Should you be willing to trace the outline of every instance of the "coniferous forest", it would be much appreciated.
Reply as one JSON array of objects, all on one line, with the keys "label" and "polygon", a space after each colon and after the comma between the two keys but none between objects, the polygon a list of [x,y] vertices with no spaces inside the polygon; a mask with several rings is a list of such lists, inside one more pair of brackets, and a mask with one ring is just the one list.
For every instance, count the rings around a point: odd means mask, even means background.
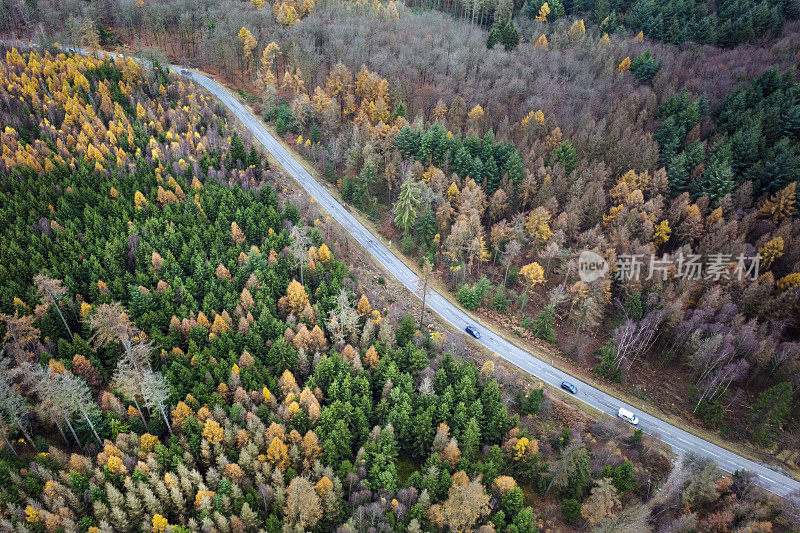
[{"label": "coniferous forest", "polygon": [[[484,2],[344,0],[103,0],[0,0],[0,35],[36,41],[36,50],[3,40],[0,57],[0,530],[47,532],[446,532],[631,531],[789,532],[800,525],[800,494],[783,500],[762,490],[751,472],[723,473],[712,460],[689,454],[678,457],[659,438],[575,404],[437,321],[404,289],[291,180],[213,96],[161,66],[170,62],[207,71],[231,88],[333,191],[441,291],[515,341],[589,380],[667,413],[710,439],[732,442],[748,456],[798,472],[800,433],[800,225],[797,206],[800,171],[800,81],[796,72],[800,33],[796,1],[494,0]],[[609,264],[609,275],[585,282],[579,275],[579,253],[593,251]],[[102,55],[102,49],[138,53],[152,65]],[[687,277],[685,259],[703,259],[703,275]],[[677,261],[653,275],[651,258]],[[641,275],[632,275],[630,257],[640,257]],[[59,42],[98,54],[78,56]]]}]

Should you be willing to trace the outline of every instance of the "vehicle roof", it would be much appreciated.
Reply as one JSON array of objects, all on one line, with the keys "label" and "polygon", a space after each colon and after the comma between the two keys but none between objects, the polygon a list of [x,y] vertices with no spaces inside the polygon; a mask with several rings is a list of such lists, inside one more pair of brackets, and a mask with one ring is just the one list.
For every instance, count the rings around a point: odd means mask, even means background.
[{"label": "vehicle roof", "polygon": [[620,414],[626,415],[631,417],[635,416],[634,413],[624,408],[620,408],[618,412]]}]

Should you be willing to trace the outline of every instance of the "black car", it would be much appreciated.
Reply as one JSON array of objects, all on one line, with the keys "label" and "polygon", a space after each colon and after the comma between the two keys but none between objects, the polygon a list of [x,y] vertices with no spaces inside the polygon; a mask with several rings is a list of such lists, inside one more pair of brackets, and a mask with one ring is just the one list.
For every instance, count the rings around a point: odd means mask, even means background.
[{"label": "black car", "polygon": [[577,388],[572,384],[568,382],[564,381],[562,382],[561,383],[561,388],[566,391],[572,394],[577,394]]},{"label": "black car", "polygon": [[479,339],[481,336],[480,332],[478,331],[476,327],[470,325],[465,328],[465,331],[473,337],[477,339]]}]

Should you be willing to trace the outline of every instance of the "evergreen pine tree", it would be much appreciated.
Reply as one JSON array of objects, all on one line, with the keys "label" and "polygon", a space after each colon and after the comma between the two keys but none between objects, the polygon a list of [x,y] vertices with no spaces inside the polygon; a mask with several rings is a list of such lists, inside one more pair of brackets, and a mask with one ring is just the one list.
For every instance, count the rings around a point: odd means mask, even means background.
[{"label": "evergreen pine tree", "polygon": [[550,343],[554,343],[556,341],[556,337],[554,327],[554,321],[555,315],[552,306],[548,305],[543,308],[538,314],[531,325],[531,329],[535,336]]},{"label": "evergreen pine tree", "polygon": [[639,81],[646,82],[650,82],[655,75],[661,68],[662,64],[654,59],[651,51],[649,49],[632,60],[631,65],[631,72]]},{"label": "evergreen pine tree", "polygon": [[577,164],[577,155],[575,150],[569,140],[563,140],[552,153],[552,155],[564,168],[566,173],[570,174]]},{"label": "evergreen pine tree", "polygon": [[518,187],[525,175],[525,169],[519,153],[516,149],[512,149],[505,165],[505,173],[508,175],[515,187]]},{"label": "evergreen pine tree", "polygon": [[463,143],[458,148],[455,154],[452,166],[453,171],[460,177],[463,179],[470,175],[473,167],[473,162],[472,157]]},{"label": "evergreen pine tree", "polygon": [[502,176],[501,176],[496,162],[493,156],[489,156],[488,160],[485,162],[483,174],[486,180],[486,188],[488,193],[491,194],[497,190],[500,184]]}]

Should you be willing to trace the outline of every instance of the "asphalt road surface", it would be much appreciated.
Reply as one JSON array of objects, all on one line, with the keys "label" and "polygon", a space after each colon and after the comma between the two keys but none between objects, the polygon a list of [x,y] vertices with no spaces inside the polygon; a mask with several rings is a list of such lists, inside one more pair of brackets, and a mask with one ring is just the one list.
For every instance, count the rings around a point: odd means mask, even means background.
[{"label": "asphalt road surface", "polygon": [[[596,409],[615,417],[622,406],[638,415],[640,428],[646,433],[657,437],[667,444],[678,454],[691,452],[714,459],[724,471],[748,470],[756,474],[760,485],[779,496],[784,496],[800,488],[800,482],[765,465],[752,461],[685,431],[619,400],[542,360],[474,321],[457,306],[429,287],[426,305],[462,333],[468,324],[475,326],[482,336],[475,340],[494,353],[548,384],[558,388],[562,381],[568,381],[578,388],[574,397]],[[169,66],[172,71],[201,85],[220,100],[251,132],[275,158],[288,173],[378,261],[408,289],[416,295],[419,277],[397,257],[322,186],[291,155],[264,127],[261,122],[223,87],[207,76],[176,66]]]}]

